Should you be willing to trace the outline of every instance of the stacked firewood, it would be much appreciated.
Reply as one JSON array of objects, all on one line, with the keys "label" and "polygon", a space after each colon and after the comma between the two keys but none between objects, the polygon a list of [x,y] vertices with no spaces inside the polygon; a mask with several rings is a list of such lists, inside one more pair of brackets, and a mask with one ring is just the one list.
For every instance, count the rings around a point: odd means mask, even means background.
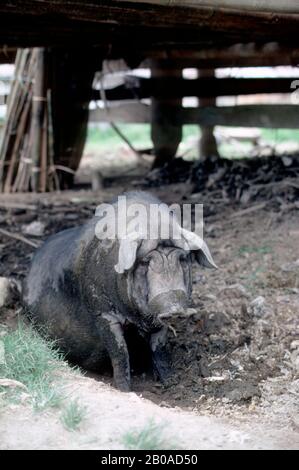
[{"label": "stacked firewood", "polygon": [[53,158],[53,138],[51,112],[51,97],[48,85],[46,61],[46,51],[40,48],[18,50],[15,66],[15,73],[7,105],[7,110],[2,142],[0,148],[0,191],[7,193],[14,192],[56,190],[59,184],[55,170]]}]

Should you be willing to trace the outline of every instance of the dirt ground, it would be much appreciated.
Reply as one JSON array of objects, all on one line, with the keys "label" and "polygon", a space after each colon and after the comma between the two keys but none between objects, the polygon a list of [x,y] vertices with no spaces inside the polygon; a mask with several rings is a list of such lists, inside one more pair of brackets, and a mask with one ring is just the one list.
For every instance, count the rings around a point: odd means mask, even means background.
[{"label": "dirt ground", "polygon": [[[27,404],[11,405],[0,415],[0,445],[1,449],[24,448],[106,448],[124,448],[120,436],[130,428],[140,428],[152,417],[157,423],[163,423],[167,437],[175,436],[181,448],[199,449],[208,448],[281,448],[290,449],[299,448],[299,234],[299,207],[281,201],[245,204],[226,199],[221,201],[208,192],[194,193],[190,184],[176,184],[150,190],[167,202],[204,202],[205,236],[219,270],[211,271],[194,267],[193,286],[193,314],[176,319],[169,332],[169,343],[173,356],[174,372],[172,383],[166,388],[155,382],[145,360],[140,362],[135,360],[134,348],[140,348],[145,359],[147,352],[142,344],[131,346],[133,369],[133,393],[123,394],[111,388],[111,376],[83,377],[70,376],[66,387],[72,395],[78,395],[87,407],[88,415],[80,430],[72,433],[64,430],[55,412],[33,413]],[[125,184],[96,193],[84,191],[53,195],[0,198],[0,227],[13,233],[19,233],[36,243],[59,230],[79,224],[91,216],[97,204],[128,188]],[[24,243],[0,234],[0,275],[22,278],[26,273],[34,248]],[[34,221],[43,222],[45,229],[41,237],[32,237],[26,228]],[[0,321],[12,324],[15,320],[15,310],[2,315]]]}]

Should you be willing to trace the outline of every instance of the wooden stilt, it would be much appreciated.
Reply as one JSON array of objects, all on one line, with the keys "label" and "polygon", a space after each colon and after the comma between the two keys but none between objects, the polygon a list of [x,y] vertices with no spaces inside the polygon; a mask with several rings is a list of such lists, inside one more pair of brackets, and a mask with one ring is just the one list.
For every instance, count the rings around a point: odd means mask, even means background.
[{"label": "wooden stilt", "polygon": [[[177,123],[175,117],[182,104],[182,100],[179,98],[173,99],[167,99],[152,97],[151,102],[151,136],[153,143],[156,158],[152,167],[161,167],[175,157],[177,150],[182,138],[182,125]],[[181,78],[181,71],[174,68],[169,69],[161,68],[154,62],[152,62],[151,72],[153,78]]]},{"label": "wooden stilt", "polygon": [[[214,126],[201,126],[201,137],[199,141],[199,159],[204,160],[213,156],[219,157],[216,139],[214,135]],[[199,106],[200,107],[216,106],[216,98],[203,98],[198,100]],[[205,77],[215,77],[215,74],[214,70],[198,70],[198,78]]]},{"label": "wooden stilt", "polygon": [[72,186],[74,177],[74,173],[78,167],[82,156],[86,138],[89,112],[89,96],[91,96],[91,89],[95,71],[101,69],[101,58],[98,50],[93,48],[85,49],[52,49],[51,54],[52,110],[54,149],[54,161],[56,166],[68,169],[72,171],[57,170],[59,177],[61,190]]}]

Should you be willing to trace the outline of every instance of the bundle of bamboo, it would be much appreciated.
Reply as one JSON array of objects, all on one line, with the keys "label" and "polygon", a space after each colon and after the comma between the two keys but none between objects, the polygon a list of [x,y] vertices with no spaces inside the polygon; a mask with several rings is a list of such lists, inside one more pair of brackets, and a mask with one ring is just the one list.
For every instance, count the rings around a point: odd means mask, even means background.
[{"label": "bundle of bamboo", "polygon": [[18,50],[15,65],[15,73],[7,105],[7,111],[0,151],[0,190],[6,193],[25,191],[43,191],[59,189],[59,184],[54,165],[52,121],[51,114],[51,93],[47,83],[46,51],[40,48]]}]

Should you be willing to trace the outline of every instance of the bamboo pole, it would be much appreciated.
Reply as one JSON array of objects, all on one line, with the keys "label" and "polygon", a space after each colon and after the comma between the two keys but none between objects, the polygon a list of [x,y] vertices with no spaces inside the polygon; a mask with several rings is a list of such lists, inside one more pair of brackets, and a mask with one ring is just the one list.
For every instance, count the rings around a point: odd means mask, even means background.
[{"label": "bamboo pole", "polygon": [[4,192],[8,194],[11,190],[11,186],[13,178],[15,171],[15,166],[17,161],[18,155],[20,149],[21,141],[24,137],[24,133],[31,105],[31,100],[29,95],[27,101],[22,113],[19,126],[14,144],[8,171],[5,182],[4,187]]},{"label": "bamboo pole", "polygon": [[7,108],[6,119],[4,124],[3,133],[3,138],[1,143],[0,152],[0,181],[1,191],[3,188],[4,168],[5,164],[6,155],[9,147],[9,143],[13,132],[14,122],[15,124],[14,117],[13,107],[16,107],[17,103],[17,99],[16,97],[18,89],[18,79],[17,81],[18,74],[22,74],[23,68],[25,65],[25,53],[18,49],[16,60],[15,74],[10,93],[8,99],[7,104]]},{"label": "bamboo pole", "polygon": [[32,109],[30,133],[33,137],[31,152],[32,167],[31,168],[31,186],[33,191],[37,191],[39,186],[39,177],[40,169],[39,164],[42,148],[42,136],[43,120],[44,108],[46,99],[45,94],[44,69],[45,62],[44,61],[44,50],[40,48],[41,49],[36,49],[37,60],[36,71],[33,87]]},{"label": "bamboo pole", "polygon": [[[9,186],[12,182],[13,176],[15,171],[14,166],[16,164],[20,150],[19,146],[21,145],[22,135],[25,131],[25,126],[26,120],[24,116],[24,109],[26,109],[26,113],[30,111],[31,103],[27,103],[30,92],[34,70],[35,57],[28,49],[26,50],[19,50],[17,54],[15,72],[14,78],[8,100],[6,118],[4,128],[4,136],[0,150],[0,190],[10,191]],[[6,165],[8,168],[7,173],[5,170]],[[26,108],[30,104],[29,110]]]},{"label": "bamboo pole", "polygon": [[47,107],[47,103],[45,103],[44,112],[43,122],[42,133],[41,154],[40,173],[40,183],[39,188],[41,192],[45,192],[47,188],[47,167],[48,145],[48,124]]}]

